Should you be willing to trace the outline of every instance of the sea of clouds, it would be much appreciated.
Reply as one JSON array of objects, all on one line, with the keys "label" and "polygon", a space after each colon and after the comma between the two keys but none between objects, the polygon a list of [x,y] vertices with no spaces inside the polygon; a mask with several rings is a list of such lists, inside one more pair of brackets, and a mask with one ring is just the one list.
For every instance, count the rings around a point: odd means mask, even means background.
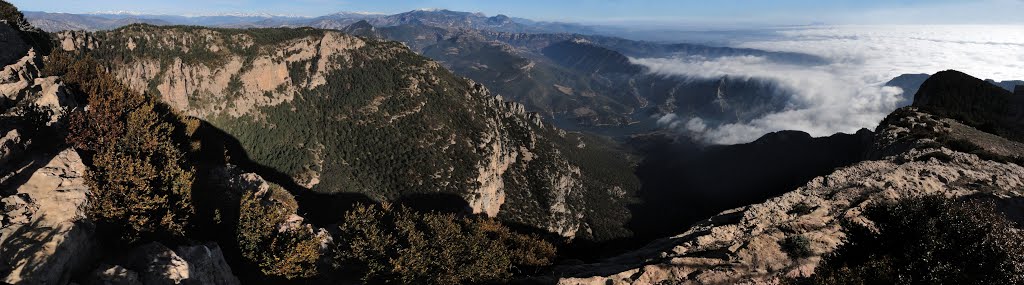
[{"label": "sea of clouds", "polygon": [[949,69],[955,69],[983,79],[1006,80],[1024,80],[1024,26],[930,26],[851,26],[790,28],[777,30],[778,37],[767,39],[760,37],[754,40],[736,39],[735,47],[812,54],[828,59],[828,64],[811,66],[781,63],[757,56],[743,56],[708,58],[696,56],[679,56],[667,58],[632,58],[634,63],[646,66],[652,73],[700,78],[740,77],[772,80],[793,93],[787,109],[746,122],[713,126],[706,125],[701,118],[685,117],[669,114],[659,119],[659,123],[713,144],[730,144],[750,142],[767,133],[783,130],[801,130],[816,136],[826,136],[839,132],[851,133],[863,128],[873,129],[885,116],[898,107],[903,95],[900,88],[883,86],[887,82],[900,74],[933,73]]}]

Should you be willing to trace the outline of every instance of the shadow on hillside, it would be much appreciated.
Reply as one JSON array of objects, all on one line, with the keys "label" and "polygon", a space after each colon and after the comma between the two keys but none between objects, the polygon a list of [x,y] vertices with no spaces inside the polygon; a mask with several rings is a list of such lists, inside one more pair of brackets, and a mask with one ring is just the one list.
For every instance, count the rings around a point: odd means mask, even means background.
[{"label": "shadow on hillside", "polygon": [[[202,151],[197,157],[209,167],[218,167],[227,163],[235,165],[247,172],[256,173],[269,182],[280,185],[294,195],[299,205],[299,213],[309,222],[320,227],[325,227],[338,222],[343,218],[344,213],[352,209],[359,204],[375,204],[379,202],[361,193],[338,192],[334,193],[319,193],[308,189],[296,183],[292,177],[271,167],[258,163],[251,158],[238,140],[226,132],[204,121],[197,132],[197,136],[202,140]],[[403,205],[418,211],[464,214],[470,214],[471,209],[465,199],[458,195],[446,193],[417,193],[404,195],[392,203]]]},{"label": "shadow on hillside", "polygon": [[372,204],[377,202],[367,196],[360,193],[335,193],[327,194],[314,192],[296,183],[292,177],[271,167],[258,163],[251,158],[238,140],[231,135],[207,122],[203,121],[196,134],[202,140],[202,150],[198,158],[209,167],[218,167],[226,163],[236,165],[244,171],[257,174],[267,181],[281,186],[294,195],[299,205],[299,214],[312,224],[322,227],[338,222],[346,212],[358,204]]}]

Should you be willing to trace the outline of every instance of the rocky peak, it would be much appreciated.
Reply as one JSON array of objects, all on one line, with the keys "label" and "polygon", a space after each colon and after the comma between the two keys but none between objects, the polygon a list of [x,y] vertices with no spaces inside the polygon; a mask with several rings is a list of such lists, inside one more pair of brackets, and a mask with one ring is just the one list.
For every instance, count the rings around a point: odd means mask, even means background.
[{"label": "rocky peak", "polygon": [[500,14],[493,17],[488,18],[487,20],[487,24],[492,25],[498,26],[512,24],[513,22],[510,17]]},{"label": "rocky peak", "polygon": [[935,74],[928,78],[921,86],[914,99],[914,106],[919,107],[937,108],[948,107],[943,104],[955,100],[959,100],[970,103],[1002,100],[1010,92],[985,81],[955,70],[947,70]]},{"label": "rocky peak", "polygon": [[92,33],[81,31],[70,31],[61,31],[56,34],[56,38],[59,43],[61,48],[66,51],[86,51],[96,49],[98,44],[97,40],[92,35]]},{"label": "rocky peak", "polygon": [[375,38],[379,38],[380,36],[375,27],[366,20],[361,20],[342,29],[341,32],[351,35]]},{"label": "rocky peak", "polygon": [[924,82],[916,95],[913,105],[929,113],[958,120],[978,129],[1010,139],[1024,142],[1024,97],[1015,95],[1009,91],[985,81],[957,71],[950,70],[937,73]]}]

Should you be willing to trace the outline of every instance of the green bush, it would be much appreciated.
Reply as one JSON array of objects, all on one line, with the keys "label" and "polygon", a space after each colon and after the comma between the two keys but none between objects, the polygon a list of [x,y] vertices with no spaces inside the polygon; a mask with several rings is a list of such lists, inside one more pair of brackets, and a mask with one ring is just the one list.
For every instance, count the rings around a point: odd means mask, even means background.
[{"label": "green bush", "polygon": [[879,232],[875,233],[863,227],[849,226],[849,242],[817,268],[815,276],[790,282],[796,284],[1024,284],[1024,248],[1019,229],[998,210],[991,201],[977,200],[957,200],[940,197],[926,197],[891,203],[884,203],[870,207],[865,213],[869,219],[875,222]]},{"label": "green bush", "polygon": [[[266,275],[289,279],[313,277],[318,274],[317,262],[320,257],[320,241],[312,230],[302,226],[295,228],[281,229],[282,225],[290,214],[294,213],[296,206],[286,201],[279,201],[273,198],[263,199],[250,192],[245,194],[241,200],[240,213],[237,230],[237,237],[239,248],[244,258],[249,262],[257,266]],[[281,196],[270,192],[271,197]],[[272,192],[284,191],[273,189]]]},{"label": "green bush", "polygon": [[780,246],[782,247],[783,251],[787,253],[791,258],[803,258],[808,257],[813,255],[813,252],[810,247],[810,240],[802,235],[793,235],[795,236],[790,236],[780,242]]},{"label": "green bush", "polygon": [[[83,153],[89,170],[85,178],[91,189],[88,213],[107,233],[116,234],[121,241],[133,242],[143,239],[182,238],[185,234],[189,220],[194,210],[191,199],[194,172],[182,155],[185,148],[176,142],[174,138],[187,137],[195,131],[194,124],[189,124],[157,102],[155,98],[132,91],[102,69],[95,60],[88,57],[79,58],[63,53],[52,55],[46,63],[46,73],[60,75],[77,94],[83,94],[88,99],[89,111],[77,110],[70,115],[67,142]],[[183,129],[176,128],[176,125],[192,125]]]},{"label": "green bush", "polygon": [[406,208],[385,204],[381,206],[360,206],[347,213],[344,221],[338,228],[334,260],[336,269],[361,277],[362,282],[373,284],[453,284],[499,282],[508,281],[514,270],[549,265],[556,252],[552,245],[535,237],[514,233],[496,221],[476,218],[461,218],[450,214],[418,213]]}]

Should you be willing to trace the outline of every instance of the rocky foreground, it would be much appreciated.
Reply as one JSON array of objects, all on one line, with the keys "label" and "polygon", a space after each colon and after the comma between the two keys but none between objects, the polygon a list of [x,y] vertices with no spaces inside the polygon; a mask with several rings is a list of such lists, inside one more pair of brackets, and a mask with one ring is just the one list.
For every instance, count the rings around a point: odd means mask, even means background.
[{"label": "rocky foreground", "polygon": [[[656,241],[641,249],[593,264],[562,267],[561,271],[568,277],[558,280],[558,284],[778,284],[785,279],[811,276],[822,260],[845,243],[849,229],[843,223],[873,228],[873,221],[864,216],[865,209],[872,204],[933,195],[952,197],[982,196],[993,198],[1010,213],[1019,213],[1024,196],[1024,167],[1011,161],[1019,161],[1024,144],[980,131],[955,120],[932,115],[914,107],[908,107],[892,113],[876,130],[872,154],[867,160],[814,179],[801,188],[761,203],[726,211],[692,227],[682,234]],[[809,241],[810,253],[794,257],[784,249],[785,241],[797,236]]]}]

